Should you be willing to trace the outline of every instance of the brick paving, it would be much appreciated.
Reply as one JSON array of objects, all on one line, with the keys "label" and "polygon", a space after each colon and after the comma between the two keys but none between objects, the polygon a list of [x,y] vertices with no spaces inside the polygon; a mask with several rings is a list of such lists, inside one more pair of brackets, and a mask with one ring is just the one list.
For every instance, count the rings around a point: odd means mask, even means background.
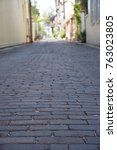
[{"label": "brick paving", "polygon": [[99,106],[99,49],[94,48],[70,42],[60,41],[55,41],[51,42],[42,42],[11,48],[7,50],[2,50],[0,53],[0,150],[71,150],[99,150]]}]

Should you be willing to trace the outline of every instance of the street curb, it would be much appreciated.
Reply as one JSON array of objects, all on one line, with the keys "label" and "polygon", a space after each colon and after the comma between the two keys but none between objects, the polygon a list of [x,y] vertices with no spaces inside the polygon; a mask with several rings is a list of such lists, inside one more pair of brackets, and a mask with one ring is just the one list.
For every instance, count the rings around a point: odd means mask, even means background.
[{"label": "street curb", "polygon": [[100,49],[100,46],[98,46],[86,43],[82,43],[77,41],[73,41],[71,42],[75,43],[79,45],[82,45],[93,48]]},{"label": "street curb", "polygon": [[4,52],[10,50],[14,48],[16,48],[30,44],[31,43],[21,43],[23,44],[19,44],[8,46],[4,47],[0,47],[0,52]]}]

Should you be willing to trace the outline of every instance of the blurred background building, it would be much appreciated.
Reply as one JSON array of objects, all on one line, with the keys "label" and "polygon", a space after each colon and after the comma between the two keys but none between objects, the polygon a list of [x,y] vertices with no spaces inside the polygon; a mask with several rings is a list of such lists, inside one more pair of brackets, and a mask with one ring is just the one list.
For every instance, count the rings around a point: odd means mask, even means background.
[{"label": "blurred background building", "polygon": [[56,8],[56,13],[57,23],[55,24],[59,24],[57,26],[60,31],[63,29],[65,30],[66,35],[66,39],[69,40],[75,40],[75,36],[77,27],[76,20],[74,14],[74,4],[79,2],[79,0],[55,0]]},{"label": "blurred background building", "polygon": [[[64,29],[66,34],[65,36],[67,40],[80,40],[81,42],[85,42],[96,45],[100,45],[100,0],[55,0],[56,12],[56,25],[55,25],[58,30],[60,31]],[[79,4],[80,14],[80,20],[78,23],[78,14],[75,14],[78,13],[78,6]],[[78,30],[79,28],[79,32]],[[75,11],[76,9],[76,12]]]},{"label": "blurred background building", "polygon": [[[0,47],[4,47],[9,46],[21,44],[43,39],[58,39],[75,40],[83,42],[85,42],[96,45],[100,45],[100,0],[53,0],[54,2],[54,6],[52,3],[52,9],[50,6],[47,10],[47,4],[51,5],[47,0],[42,2],[41,0],[0,0]],[[43,6],[43,8],[44,12],[40,12],[41,9],[40,9],[39,5]],[[44,4],[46,4],[46,8],[45,6]]]}]

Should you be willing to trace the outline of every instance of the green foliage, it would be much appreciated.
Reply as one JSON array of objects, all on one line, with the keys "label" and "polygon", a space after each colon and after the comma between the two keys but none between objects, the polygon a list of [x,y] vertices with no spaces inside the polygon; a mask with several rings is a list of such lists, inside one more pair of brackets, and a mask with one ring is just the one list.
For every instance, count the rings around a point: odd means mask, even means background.
[{"label": "green foliage", "polygon": [[77,23],[80,24],[81,23],[81,19],[80,14],[81,8],[79,3],[76,3],[74,6],[74,12],[76,19]]},{"label": "green foliage", "polygon": [[81,32],[80,37],[82,43],[85,43],[86,41],[86,32],[84,31],[85,32]]},{"label": "green foliage", "polygon": [[81,37],[79,32],[77,31],[76,30],[75,36],[76,40],[80,40],[80,36]]},{"label": "green foliage", "polygon": [[56,28],[54,28],[53,35],[52,33],[53,38],[57,39],[58,38],[64,39],[66,36],[65,30],[63,28],[60,32],[60,30]]},{"label": "green foliage", "polygon": [[39,34],[39,39],[42,39],[43,37],[44,35],[45,37],[46,33],[44,27],[40,22],[38,26]]},{"label": "green foliage", "polygon": [[79,39],[80,39],[80,35],[81,29],[80,30],[81,26],[81,16],[80,15],[81,7],[79,3],[76,3],[74,6],[74,14],[76,19],[77,25],[76,38]]},{"label": "green foliage", "polygon": [[81,32],[81,15],[80,17],[81,10],[85,10],[86,12],[87,4],[87,0],[81,0],[81,3],[80,4],[78,3],[77,2],[74,6],[74,14],[76,19],[77,25],[76,38],[79,40],[81,40],[81,42],[86,42],[86,32],[84,31],[85,32]]},{"label": "green foliage", "polygon": [[66,34],[64,28],[62,31],[61,29],[60,36],[62,39],[66,37]]},{"label": "green foliage", "polygon": [[34,5],[31,6],[32,19],[33,21],[38,22],[39,16],[40,16],[39,11],[37,8],[37,4],[36,0],[34,1]]},{"label": "green foliage", "polygon": [[53,10],[51,10],[52,12],[44,12],[43,16],[43,20],[45,24],[46,25],[52,27],[53,27],[54,15],[51,13],[53,13]]},{"label": "green foliage", "polygon": [[56,29],[54,29],[53,36],[53,38],[57,39],[59,35],[59,31]]},{"label": "green foliage", "polygon": [[44,22],[49,22],[49,16],[45,11],[43,14],[43,18]]}]

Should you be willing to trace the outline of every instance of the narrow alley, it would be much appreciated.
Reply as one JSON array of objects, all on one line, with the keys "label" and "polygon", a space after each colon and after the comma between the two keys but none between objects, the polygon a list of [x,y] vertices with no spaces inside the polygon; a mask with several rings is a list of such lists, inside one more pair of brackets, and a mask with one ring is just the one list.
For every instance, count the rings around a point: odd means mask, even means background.
[{"label": "narrow alley", "polygon": [[99,107],[99,82],[99,66],[100,62],[99,57],[99,49],[90,47],[83,44],[78,44],[74,42],[58,41],[50,41],[44,42],[45,41],[36,43],[23,45],[6,49],[0,51],[0,150],[71,150],[99,150]]}]

